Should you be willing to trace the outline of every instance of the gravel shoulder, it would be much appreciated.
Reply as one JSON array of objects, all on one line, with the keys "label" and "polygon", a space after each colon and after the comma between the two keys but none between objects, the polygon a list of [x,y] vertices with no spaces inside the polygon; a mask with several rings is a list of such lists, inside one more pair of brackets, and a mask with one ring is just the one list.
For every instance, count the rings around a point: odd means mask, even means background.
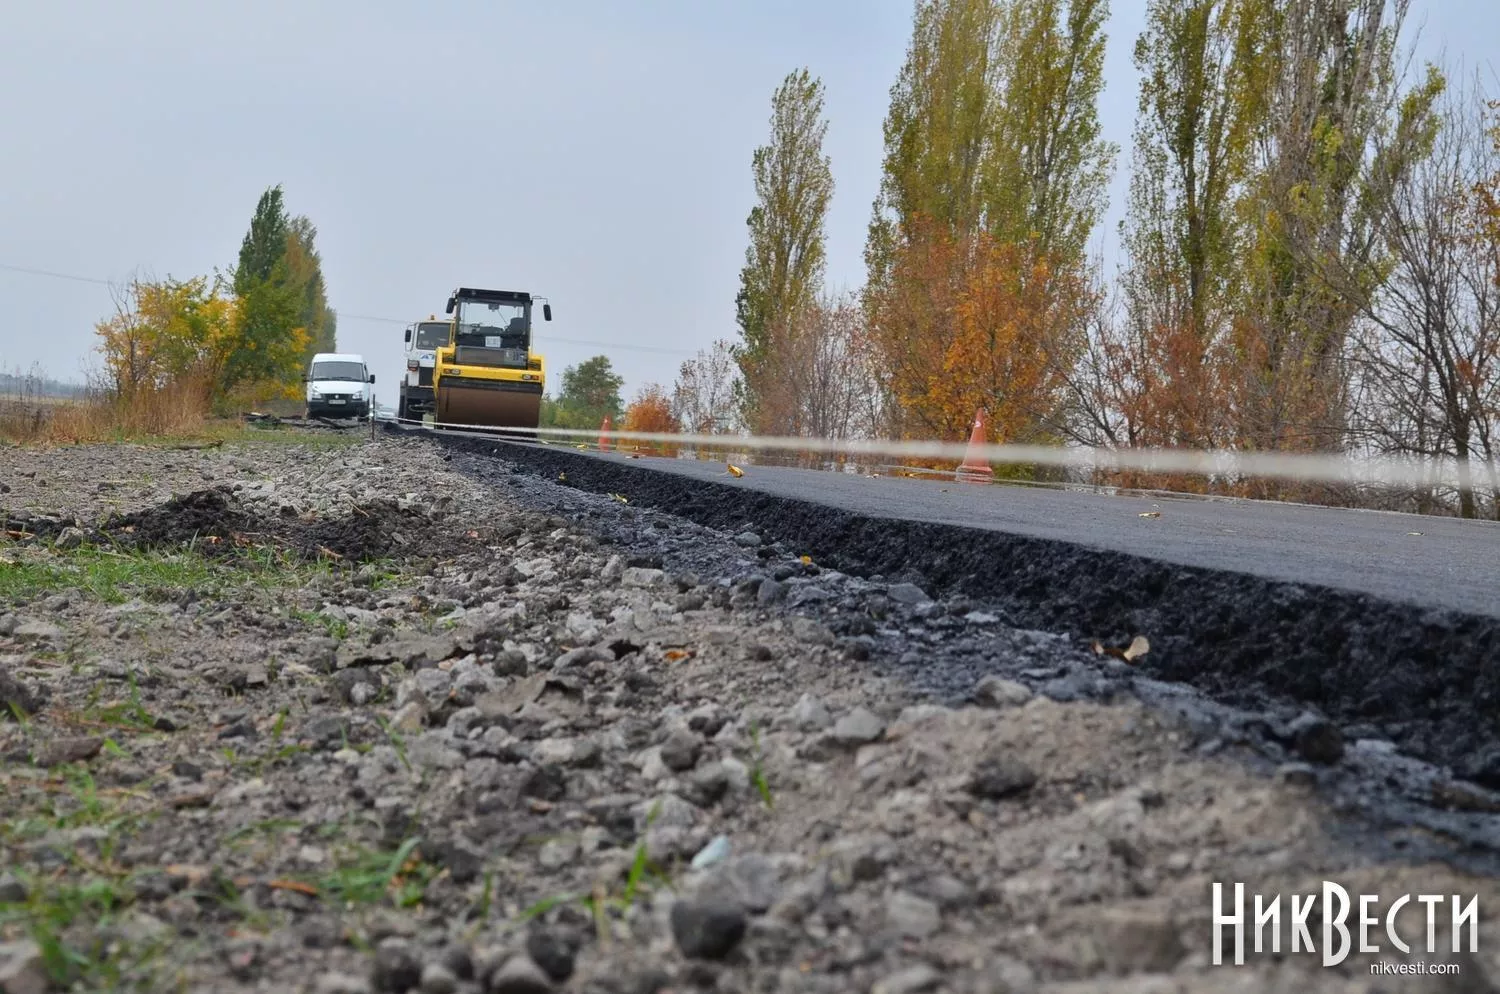
[{"label": "gravel shoulder", "polygon": [[[1235,716],[1189,699],[1064,636],[1017,627],[961,597],[933,599],[911,582],[840,574],[743,530],[716,531],[631,504],[630,495],[588,494],[481,455],[456,454],[418,438],[268,437],[195,452],[123,446],[6,450],[0,477],[0,794],[0,991],[92,990],[613,992],[730,991],[882,992],[1483,991],[1500,982],[1487,914],[1500,892],[1484,861],[1495,801],[1485,790],[1407,765],[1379,742],[1350,742],[1316,715]],[[1457,976],[1371,976],[1370,963],[1398,952],[1360,953],[1357,906],[1348,918],[1354,949],[1336,969],[1308,953],[1247,955],[1245,966],[1212,966],[1212,881],[1268,895],[1316,894],[1327,879],[1353,893],[1479,895],[1479,953],[1454,953],[1441,915],[1435,952],[1425,953],[1425,910],[1413,902],[1399,918],[1413,958],[1456,963]],[[1417,782],[1451,802],[1381,825],[1353,819],[1373,797]],[[954,653],[968,653],[962,689],[920,678]]]}]

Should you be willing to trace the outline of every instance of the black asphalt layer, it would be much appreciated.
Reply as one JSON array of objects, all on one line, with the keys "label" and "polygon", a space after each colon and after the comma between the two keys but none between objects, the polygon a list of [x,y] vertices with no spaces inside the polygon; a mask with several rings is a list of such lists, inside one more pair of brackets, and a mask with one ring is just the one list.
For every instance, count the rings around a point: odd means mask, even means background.
[{"label": "black asphalt layer", "polygon": [[1500,787],[1500,617],[1495,594],[1500,573],[1500,528],[1493,523],[1283,505],[1122,497],[749,466],[741,479],[726,474],[724,463],[628,457],[448,432],[426,433],[455,450],[502,456],[528,471],[592,492],[622,494],[636,507],[654,507],[716,529],[756,532],[763,540],[847,573],[916,582],[934,596],[964,595],[992,606],[1009,623],[1124,647],[1137,633],[1148,636],[1152,650],[1139,664],[1144,676],[1193,685],[1228,705],[1261,708],[1312,706],[1345,726],[1352,737],[1389,738],[1411,755],[1451,766],[1463,776]]},{"label": "black asphalt layer", "polygon": [[1269,579],[1356,591],[1415,605],[1500,617],[1500,522],[1264,502],[1123,496],[1019,486],[984,485],[890,476],[879,477],[778,467],[744,467],[747,475],[733,479],[721,462],[626,456],[614,453],[586,453],[593,457],[787,498],[823,504],[857,515],[998,531],[1218,571],[1242,572]]},{"label": "black asphalt layer", "polygon": [[[765,617],[798,615],[810,618],[834,636],[845,665],[903,683],[920,699],[953,706],[974,703],[976,687],[989,676],[1015,681],[1052,700],[1108,702],[1134,697],[1153,709],[1184,747],[1244,763],[1267,775],[1301,759],[1310,761],[1285,772],[1317,788],[1333,815],[1324,828],[1363,857],[1418,865],[1437,861],[1489,877],[1500,873],[1500,793],[1453,780],[1451,773],[1372,741],[1342,747],[1336,726],[1304,714],[1298,704],[1261,709],[1227,706],[1180,682],[1153,680],[1141,667],[1093,655],[1085,644],[1046,633],[1018,631],[1006,626],[985,601],[946,596],[940,605],[893,605],[889,582],[829,583],[826,571],[783,548],[752,543],[732,530],[706,528],[671,512],[559,482],[547,473],[531,471],[492,447],[488,451],[446,452],[449,469],[483,482],[529,511],[567,520],[617,553],[626,565],[666,569],[680,585],[715,587],[709,602],[717,606],[756,603]],[[1369,736],[1351,724],[1346,735]]]}]

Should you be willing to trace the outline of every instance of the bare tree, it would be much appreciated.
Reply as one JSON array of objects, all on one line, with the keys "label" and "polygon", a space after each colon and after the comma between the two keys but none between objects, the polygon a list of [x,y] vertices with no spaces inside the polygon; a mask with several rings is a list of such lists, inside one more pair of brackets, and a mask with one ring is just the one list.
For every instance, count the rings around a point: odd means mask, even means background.
[{"label": "bare tree", "polygon": [[732,345],[722,340],[714,343],[710,350],[700,350],[697,356],[681,365],[672,398],[673,413],[682,429],[687,433],[702,434],[729,433],[737,428],[736,384],[739,378]]},{"label": "bare tree", "polygon": [[[1369,367],[1376,405],[1363,412],[1362,433],[1378,451],[1455,458],[1459,467],[1458,510],[1464,518],[1478,515],[1476,483],[1470,476],[1472,459],[1494,460],[1500,428],[1500,259],[1480,191],[1500,170],[1500,155],[1486,130],[1486,103],[1476,81],[1472,87],[1446,97],[1432,155],[1401,182],[1379,218],[1380,232],[1393,256],[1393,270],[1381,289],[1365,298],[1363,310],[1379,332],[1364,343],[1358,359]],[[1500,482],[1487,479],[1492,502],[1500,500]]]},{"label": "bare tree", "polygon": [[863,331],[863,312],[856,298],[847,295],[823,297],[802,313],[789,334],[792,345],[782,366],[796,434],[819,438],[842,439],[867,435],[872,428],[867,402],[875,386],[870,354]]},{"label": "bare tree", "polygon": [[1121,305],[1118,289],[1106,285],[1101,260],[1096,259],[1090,268],[1091,298],[1083,312],[1082,346],[1075,355],[1063,357],[1059,376],[1064,384],[1061,409],[1053,427],[1057,434],[1069,442],[1096,448],[1127,446],[1136,442],[1128,412],[1131,408],[1126,397],[1135,384],[1125,359],[1131,341],[1121,335]]}]

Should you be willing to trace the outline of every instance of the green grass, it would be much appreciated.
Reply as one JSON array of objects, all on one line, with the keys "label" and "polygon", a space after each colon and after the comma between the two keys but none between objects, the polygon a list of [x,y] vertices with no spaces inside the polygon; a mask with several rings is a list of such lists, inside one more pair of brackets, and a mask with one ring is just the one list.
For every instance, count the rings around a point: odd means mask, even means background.
[{"label": "green grass", "polygon": [[300,832],[305,826],[300,820],[286,818],[267,818],[250,823],[235,830],[224,838],[224,844],[233,846],[245,840],[261,836],[273,836]]},{"label": "green grass", "polygon": [[313,576],[331,571],[324,563],[295,563],[268,549],[246,549],[231,559],[219,562],[192,551],[141,551],[84,546],[67,551],[55,550],[49,560],[32,559],[8,563],[0,573],[0,602],[36,597],[59,591],[79,591],[107,604],[121,604],[135,597],[164,600],[176,592],[190,589],[209,597],[236,587],[255,586],[268,590],[301,585]]},{"label": "green grass", "polygon": [[318,611],[292,610],[290,613],[293,618],[302,622],[309,627],[322,630],[326,635],[339,641],[345,640],[349,633],[349,625],[347,620],[335,618]]},{"label": "green grass", "polygon": [[166,948],[171,933],[147,942],[130,942],[103,934],[134,901],[129,872],[117,865],[114,858],[132,834],[144,829],[153,814],[131,801],[149,801],[149,783],[133,791],[100,791],[87,769],[79,765],[35,783],[34,789],[28,791],[13,777],[0,788],[15,810],[26,800],[36,802],[28,813],[0,823],[0,848],[11,848],[56,832],[88,827],[104,828],[109,834],[98,841],[96,854],[81,848],[66,854],[64,866],[43,876],[18,866],[13,870],[27,894],[20,902],[0,902],[0,934],[18,926],[40,946],[48,975],[59,988],[80,983],[87,989],[121,989],[127,978],[142,984],[153,960]]},{"label": "green grass", "polygon": [[322,449],[343,448],[369,440],[370,434],[368,423],[341,431],[331,429],[304,431],[277,425],[242,424],[238,418],[220,418],[207,421],[195,432],[173,435],[133,435],[117,432],[112,440],[154,447],[173,447],[187,445],[280,445],[299,444]]},{"label": "green grass", "polygon": [[157,719],[144,706],[136,678],[133,673],[128,676],[128,696],[126,700],[100,703],[104,687],[103,682],[94,682],[79,714],[90,722],[134,733],[148,733],[155,730]]},{"label": "green grass", "polygon": [[324,897],[348,906],[375,904],[389,897],[395,907],[404,908],[420,903],[428,885],[438,875],[438,868],[422,860],[418,848],[421,838],[411,837],[392,853],[373,850],[357,850],[342,862],[338,868],[316,881],[315,886]]},{"label": "green grass", "polygon": [[[73,765],[62,770],[63,782],[47,792],[34,810],[0,823],[0,845],[12,845],[40,838],[51,832],[88,827],[105,828],[110,835],[100,841],[100,858],[107,860],[128,836],[144,827],[151,817],[149,813],[139,809],[133,810],[127,805],[130,795],[119,792],[101,793],[87,768]],[[4,785],[3,793],[14,802],[19,801],[22,789],[14,779]]]},{"label": "green grass", "polygon": [[0,572],[0,602],[63,590],[78,590],[110,604],[125,602],[133,592],[167,588],[187,589],[212,585],[219,578],[214,567],[200,556],[181,554],[127,553],[95,548],[80,548],[64,554],[55,562],[25,562],[12,565]]},{"label": "green grass", "polygon": [[47,974],[58,988],[81,984],[87,990],[152,989],[156,979],[150,976],[150,965],[167,947],[180,941],[172,930],[165,930],[152,941],[131,943],[102,934],[132,902],[127,881],[92,875],[80,881],[33,881],[28,900],[15,904],[0,903],[0,926],[22,925],[41,950]]},{"label": "green grass", "polygon": [[752,724],[750,731],[752,743],[752,761],[749,775],[751,783],[757,791],[766,807],[770,809],[774,807],[773,796],[763,768],[763,750],[760,742],[758,725]]},{"label": "green grass", "polygon": [[[581,893],[564,893],[545,898],[521,910],[512,924],[523,923],[545,913],[558,905],[576,903],[587,910],[595,920],[602,941],[606,941],[608,933],[604,918],[611,912],[622,915],[640,898],[651,892],[654,887],[671,887],[672,879],[649,859],[644,831],[637,843],[623,886],[618,894],[611,895],[603,891],[591,894]],[[648,812],[645,826],[648,830],[659,815],[661,806],[659,800]]]}]

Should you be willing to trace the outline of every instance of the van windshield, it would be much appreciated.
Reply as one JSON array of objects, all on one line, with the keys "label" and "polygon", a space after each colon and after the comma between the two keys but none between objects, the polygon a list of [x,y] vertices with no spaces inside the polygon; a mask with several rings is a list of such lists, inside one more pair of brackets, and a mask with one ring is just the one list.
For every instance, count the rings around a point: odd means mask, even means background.
[{"label": "van windshield", "polygon": [[327,380],[364,382],[366,378],[363,365],[357,362],[345,361],[322,361],[313,364],[310,378],[314,380]]}]

